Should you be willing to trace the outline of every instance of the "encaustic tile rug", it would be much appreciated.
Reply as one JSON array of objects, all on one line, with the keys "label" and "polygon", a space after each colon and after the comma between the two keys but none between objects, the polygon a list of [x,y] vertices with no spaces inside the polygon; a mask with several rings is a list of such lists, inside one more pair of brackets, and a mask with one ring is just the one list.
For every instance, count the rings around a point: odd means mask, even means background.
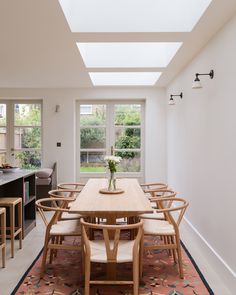
[{"label": "encaustic tile rug", "polygon": [[[201,295],[214,294],[200,272],[195,263],[184,246],[182,250],[184,269],[184,279],[179,279],[178,267],[174,262],[172,257],[168,255],[167,251],[148,251],[144,253],[143,273],[143,277],[140,282],[139,295]],[[68,251],[60,250],[54,259],[52,264],[48,264],[45,275],[43,279],[39,277],[42,254],[40,254],[18,284],[12,294],[25,295],[83,295],[83,272],[81,266],[81,257],[79,252],[73,251]],[[132,286],[113,286],[93,285],[90,290],[90,295],[132,295]],[[121,278],[131,279],[132,273],[132,264],[120,264],[117,268],[117,276],[121,275]],[[104,264],[92,264],[92,277],[104,279],[106,272],[106,268]],[[79,242],[75,241],[67,240],[67,242]]]}]

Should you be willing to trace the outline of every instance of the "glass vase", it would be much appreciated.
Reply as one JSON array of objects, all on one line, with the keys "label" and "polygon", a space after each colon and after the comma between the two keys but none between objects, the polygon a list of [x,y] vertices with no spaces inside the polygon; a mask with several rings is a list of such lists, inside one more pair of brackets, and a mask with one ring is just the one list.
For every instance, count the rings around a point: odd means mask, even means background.
[{"label": "glass vase", "polygon": [[108,191],[115,191],[116,189],[116,184],[115,173],[113,172],[111,172],[110,175],[108,182]]}]

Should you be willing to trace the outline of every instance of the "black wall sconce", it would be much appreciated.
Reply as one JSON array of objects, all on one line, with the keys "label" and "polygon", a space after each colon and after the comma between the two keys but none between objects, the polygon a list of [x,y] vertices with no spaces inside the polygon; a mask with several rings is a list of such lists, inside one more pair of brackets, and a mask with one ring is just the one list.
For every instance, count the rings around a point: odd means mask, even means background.
[{"label": "black wall sconce", "polygon": [[174,101],[173,97],[180,97],[182,100],[183,96],[183,93],[182,92],[178,95],[172,95],[171,93],[170,98],[170,99],[168,104],[171,105],[175,105],[175,99]]},{"label": "black wall sconce", "polygon": [[197,89],[202,88],[202,85],[200,81],[199,76],[206,75],[207,75],[211,78],[209,79],[213,79],[214,75],[214,70],[211,70],[210,73],[202,74],[196,73],[196,75],[195,73],[196,77],[193,83],[192,87],[193,89]]},{"label": "black wall sconce", "polygon": [[55,107],[55,112],[58,113],[60,112],[60,105],[57,104]]}]

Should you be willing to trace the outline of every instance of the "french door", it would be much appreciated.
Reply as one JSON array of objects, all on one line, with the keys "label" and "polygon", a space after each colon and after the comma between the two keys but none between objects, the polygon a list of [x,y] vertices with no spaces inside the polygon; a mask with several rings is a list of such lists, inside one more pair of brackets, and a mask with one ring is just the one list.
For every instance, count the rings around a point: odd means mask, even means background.
[{"label": "french door", "polygon": [[41,152],[42,147],[41,142],[41,121],[41,109],[42,109],[40,101],[25,101],[21,100],[19,101],[7,100],[5,101],[1,100],[0,107],[0,166],[4,163],[8,163],[13,166],[16,166],[27,169],[34,169],[41,166]]},{"label": "french door", "polygon": [[144,138],[143,134],[144,124],[144,101],[87,101],[77,103],[77,179],[93,177],[104,177],[107,172],[104,162],[104,156],[113,154],[121,157],[122,159],[117,172],[120,176],[143,178],[144,174]]}]

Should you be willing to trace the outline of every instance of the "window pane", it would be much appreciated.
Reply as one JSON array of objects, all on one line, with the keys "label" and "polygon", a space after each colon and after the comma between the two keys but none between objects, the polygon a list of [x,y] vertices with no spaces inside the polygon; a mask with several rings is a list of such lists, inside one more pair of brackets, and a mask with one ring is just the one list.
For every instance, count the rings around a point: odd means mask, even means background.
[{"label": "window pane", "polygon": [[91,104],[90,112],[88,113],[83,112],[87,109],[88,112],[88,105],[80,105],[80,124],[81,126],[86,125],[92,125],[90,126],[99,125],[105,125],[106,117],[106,105],[97,105],[93,104],[92,106]]},{"label": "window pane", "polygon": [[81,115],[92,114],[92,105],[81,105],[80,108],[80,113]]},{"label": "window pane", "polygon": [[122,159],[118,167],[118,172],[140,172],[141,167],[140,152],[124,152],[118,151],[115,153],[118,157],[119,155]]},{"label": "window pane", "polygon": [[0,126],[6,126],[6,104],[0,104]]},{"label": "window pane", "polygon": [[104,153],[102,152],[81,152],[80,155],[80,159],[81,163],[80,168],[80,172],[101,172],[105,172],[104,155]]},{"label": "window pane", "polygon": [[14,145],[15,149],[28,148],[41,148],[41,128],[35,127],[31,127],[33,128],[15,128],[14,133]]},{"label": "window pane", "polygon": [[141,119],[141,105],[137,104],[132,104],[130,105],[115,105],[115,125],[140,125]]},{"label": "window pane", "polygon": [[14,125],[19,126],[40,126],[41,124],[41,104],[15,104],[14,107]]},{"label": "window pane", "polygon": [[82,128],[80,131],[80,144],[81,148],[105,148],[106,143],[105,142],[105,128]]},{"label": "window pane", "polygon": [[0,130],[0,149],[6,149],[6,128],[1,127]]},{"label": "window pane", "polygon": [[27,169],[36,169],[40,167],[41,167],[41,152],[39,151],[21,151],[23,152],[19,152],[15,153],[15,165],[22,168]]},{"label": "window pane", "polygon": [[3,163],[6,163],[6,152],[0,152],[0,165],[1,167]]},{"label": "window pane", "polygon": [[118,127],[120,128],[116,128],[115,137],[115,148],[124,149],[135,149],[140,148],[141,144],[141,139],[140,135],[141,131],[140,128],[126,128]]}]

